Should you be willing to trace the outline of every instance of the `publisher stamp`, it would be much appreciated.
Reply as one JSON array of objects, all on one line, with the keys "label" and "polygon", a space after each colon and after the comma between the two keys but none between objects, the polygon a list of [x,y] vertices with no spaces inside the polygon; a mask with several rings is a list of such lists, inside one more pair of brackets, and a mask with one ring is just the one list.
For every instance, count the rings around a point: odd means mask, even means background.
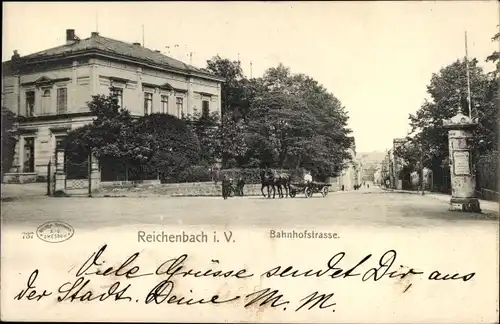
[{"label": "publisher stamp", "polygon": [[49,243],[58,243],[63,242],[71,238],[74,234],[74,230],[72,226],[64,222],[60,221],[49,221],[39,226],[36,231],[37,237],[42,240]]}]

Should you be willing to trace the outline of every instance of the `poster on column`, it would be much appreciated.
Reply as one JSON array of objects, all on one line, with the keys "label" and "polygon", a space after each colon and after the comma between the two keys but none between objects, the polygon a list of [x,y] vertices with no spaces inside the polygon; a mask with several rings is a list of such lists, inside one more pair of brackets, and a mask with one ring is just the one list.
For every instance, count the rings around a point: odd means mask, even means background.
[{"label": "poster on column", "polygon": [[453,158],[454,174],[458,176],[466,175],[470,175],[470,156],[469,151],[456,151],[454,152],[453,153]]}]

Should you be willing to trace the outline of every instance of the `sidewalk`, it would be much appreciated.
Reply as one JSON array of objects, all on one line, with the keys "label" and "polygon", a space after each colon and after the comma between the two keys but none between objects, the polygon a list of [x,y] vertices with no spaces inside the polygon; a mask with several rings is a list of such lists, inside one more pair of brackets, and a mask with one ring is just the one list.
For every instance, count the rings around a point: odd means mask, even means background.
[{"label": "sidewalk", "polygon": [[[499,202],[483,200],[479,200],[482,212],[499,214],[500,205]],[[448,203],[450,202],[451,196],[443,193],[431,192],[425,191],[424,196],[443,201],[443,202]],[[421,195],[421,192],[406,190],[390,189],[382,188],[382,190],[387,191],[399,193],[413,194],[417,195]]]},{"label": "sidewalk", "polygon": [[38,198],[46,197],[47,187],[47,183],[36,183],[14,184],[7,184],[1,183],[1,201],[10,201],[14,200]]}]

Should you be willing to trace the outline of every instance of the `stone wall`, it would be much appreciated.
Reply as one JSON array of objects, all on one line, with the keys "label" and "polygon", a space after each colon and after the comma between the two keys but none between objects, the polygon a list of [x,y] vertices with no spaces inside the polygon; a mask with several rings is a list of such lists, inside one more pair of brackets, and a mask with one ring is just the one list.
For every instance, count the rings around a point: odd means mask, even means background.
[{"label": "stone wall", "polygon": [[[102,182],[100,187],[96,195],[101,196],[171,196],[176,197],[187,196],[221,196],[222,188],[220,182],[216,185],[212,182],[187,183],[165,184],[139,184],[127,183],[110,185],[110,183]],[[261,184],[249,184],[244,186],[244,196],[257,196],[261,195]]]},{"label": "stone wall", "polygon": [[[152,196],[190,197],[213,196],[221,196],[222,188],[220,181],[216,186],[213,182],[184,183],[164,184],[159,184],[155,183],[143,184],[126,183],[118,184],[118,182],[101,182],[99,190],[97,190],[94,196],[109,197],[118,197],[129,196],[133,197]],[[244,188],[244,196],[261,196],[261,184],[247,184]],[[337,191],[337,188],[330,187],[330,191]],[[304,194],[302,193],[298,193],[298,197]],[[267,191],[265,188],[264,191],[267,196]]]},{"label": "stone wall", "polygon": [[38,178],[37,177],[37,173],[5,173],[3,179],[3,183],[9,184],[12,183],[21,183],[19,184],[26,183],[33,183],[37,182]]}]

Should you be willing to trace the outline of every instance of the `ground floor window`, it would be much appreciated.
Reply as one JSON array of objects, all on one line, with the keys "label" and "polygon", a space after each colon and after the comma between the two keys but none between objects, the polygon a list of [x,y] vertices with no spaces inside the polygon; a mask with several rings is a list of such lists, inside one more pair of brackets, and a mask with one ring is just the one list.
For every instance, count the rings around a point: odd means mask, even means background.
[{"label": "ground floor window", "polygon": [[182,97],[177,97],[176,100],[177,114],[178,118],[183,118],[184,116],[184,101]]},{"label": "ground floor window", "polygon": [[210,107],[210,102],[207,100],[203,100],[202,103],[202,115],[204,118],[208,118],[209,117]]}]

